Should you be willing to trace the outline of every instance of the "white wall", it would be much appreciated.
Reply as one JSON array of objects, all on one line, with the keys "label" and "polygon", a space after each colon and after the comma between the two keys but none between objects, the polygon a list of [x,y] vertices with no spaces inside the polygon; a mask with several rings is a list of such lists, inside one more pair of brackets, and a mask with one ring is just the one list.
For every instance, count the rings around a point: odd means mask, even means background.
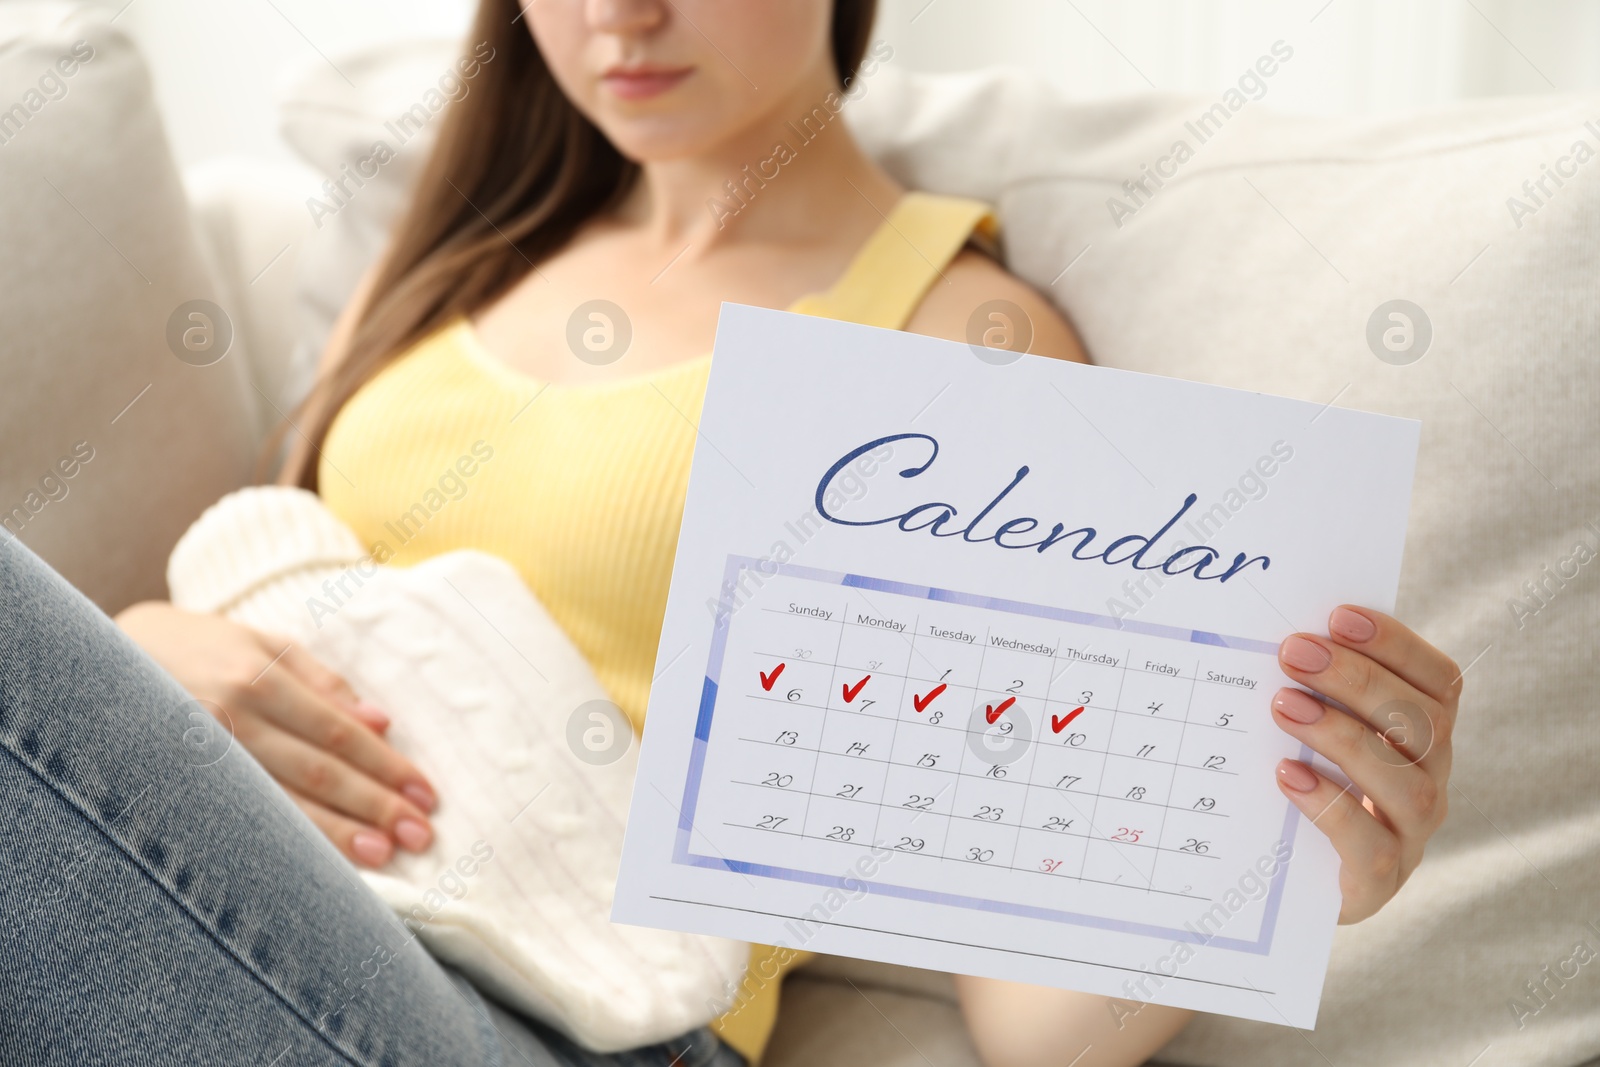
[{"label": "white wall", "polygon": [[[948,71],[1004,62],[1032,68],[1082,99],[1159,89],[1210,93],[1228,84],[1280,37],[1295,49],[1295,59],[1272,81],[1272,107],[1327,113],[1360,113],[1430,105],[1463,97],[1600,88],[1600,0],[883,0],[878,32],[896,47],[896,63],[913,70]],[[350,48],[409,36],[463,33],[475,0],[131,0],[118,18],[150,58],[178,157],[184,165],[226,154],[288,158],[275,130],[274,89],[283,75],[301,63],[324,63]],[[126,0],[101,0],[112,11]]]},{"label": "white wall", "polygon": [[1081,99],[1159,89],[1210,93],[1230,83],[1278,38],[1295,48],[1295,58],[1273,82],[1273,107],[1328,113],[1361,113],[1431,105],[1463,97],[1600,88],[1600,2],[1593,0],[1115,0],[884,0],[880,28],[909,68],[948,71],[989,63],[1017,63],[1036,69]]},{"label": "white wall", "polygon": [[289,160],[293,155],[277,135],[276,90],[280,80],[304,63],[323,64],[354,48],[407,37],[464,34],[476,0],[100,0],[102,7],[122,11],[115,23],[136,38],[151,66],[157,95],[181,167],[220,156],[241,155]]}]

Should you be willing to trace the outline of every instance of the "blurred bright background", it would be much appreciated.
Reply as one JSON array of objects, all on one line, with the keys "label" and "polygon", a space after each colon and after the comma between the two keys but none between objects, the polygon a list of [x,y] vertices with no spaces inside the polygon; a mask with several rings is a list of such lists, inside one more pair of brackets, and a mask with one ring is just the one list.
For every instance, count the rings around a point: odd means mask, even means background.
[{"label": "blurred bright background", "polygon": [[[1270,107],[1316,113],[1371,113],[1436,105],[1467,97],[1568,91],[1600,87],[1600,0],[883,0],[877,34],[894,45],[896,64],[907,70],[954,71],[1006,63],[1032,69],[1082,100],[1155,90],[1206,93],[1221,90],[1279,38],[1295,49],[1295,59],[1273,80]],[[181,166],[229,154],[286,160],[291,154],[276,132],[276,89],[285,76],[305,63],[323,63],[349,50],[402,39],[463,33],[475,3],[462,0],[105,0],[120,24],[137,39],[154,69],[159,97]]]}]

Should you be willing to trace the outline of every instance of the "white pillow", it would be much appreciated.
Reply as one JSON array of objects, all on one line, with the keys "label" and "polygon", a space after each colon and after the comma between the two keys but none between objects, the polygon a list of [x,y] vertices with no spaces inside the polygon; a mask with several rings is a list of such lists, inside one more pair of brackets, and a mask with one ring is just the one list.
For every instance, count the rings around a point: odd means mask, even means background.
[{"label": "white pillow", "polygon": [[[342,186],[325,185],[305,202],[313,230],[299,260],[296,320],[301,336],[294,358],[294,376],[308,389],[331,327],[363,275],[385,244],[391,228],[432,149],[447,100],[473,91],[475,77],[465,77],[459,41],[423,38],[350,53],[338,59],[338,70],[318,59],[285,81],[279,92],[281,133],[302,159],[325,178]],[[376,177],[365,181],[361,175],[376,170]]]},{"label": "white pillow", "polygon": [[435,784],[441,803],[431,819],[436,839],[425,854],[399,853],[385,869],[360,875],[437,957],[461,970],[494,999],[562,1030],[589,1050],[615,1051],[653,1044],[704,1025],[727,1009],[746,969],[748,945],[722,939],[614,924],[608,920],[639,748],[625,716],[609,701],[582,657],[508,563],[481,552],[457,550],[405,569],[379,566],[315,495],[292,487],[261,487],[230,494],[205,513],[174,548],[168,574],[175,604],[295,638],[393,718],[387,739]]}]

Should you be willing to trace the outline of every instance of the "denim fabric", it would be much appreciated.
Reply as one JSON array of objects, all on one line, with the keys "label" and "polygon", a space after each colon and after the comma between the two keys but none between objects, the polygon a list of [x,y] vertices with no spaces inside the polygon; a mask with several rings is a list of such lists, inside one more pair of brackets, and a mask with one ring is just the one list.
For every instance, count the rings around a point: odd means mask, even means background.
[{"label": "denim fabric", "polygon": [[462,977],[437,963],[358,878],[354,870],[220,724],[88,602],[20,543],[0,534],[0,873],[0,1063],[22,1067],[289,1065],[680,1067],[741,1067],[744,1060],[705,1029],[654,1047],[615,1055],[588,1054],[548,1028],[489,1003]]}]

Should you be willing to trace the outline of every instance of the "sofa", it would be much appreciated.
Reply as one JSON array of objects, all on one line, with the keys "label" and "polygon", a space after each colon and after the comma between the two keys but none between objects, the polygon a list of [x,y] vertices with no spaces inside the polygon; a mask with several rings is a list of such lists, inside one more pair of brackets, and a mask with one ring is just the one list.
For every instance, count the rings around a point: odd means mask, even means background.
[{"label": "sofa", "polygon": [[[1404,892],[1376,918],[1338,933],[1316,1030],[1201,1016],[1157,1057],[1170,1065],[1571,1065],[1600,1060],[1600,824],[1600,666],[1600,418],[1600,95],[1481,100],[1420,113],[1373,118],[1299,118],[1271,110],[1269,73],[1294,60],[1262,41],[1259,77],[1208,96],[1148,95],[1081,105],[1014,71],[919,77],[888,62],[860,85],[845,114],[868,148],[907,184],[994,202],[1004,227],[1006,262],[1069,315],[1097,363],[1417,418],[1424,423],[1398,613],[1465,668],[1449,816]],[[0,297],[7,323],[0,337],[0,521],[108,611],[163,593],[164,559],[180,532],[217,496],[263,476],[263,442],[304,388],[332,318],[371,259],[428,150],[427,129],[334,212],[320,183],[367,153],[387,121],[420,101],[451,61],[452,42],[428,41],[338,58],[350,82],[313,66],[282,93],[283,132],[302,162],[219,161],[181,175],[172,161],[142,59],[116,27],[65,3],[26,0],[0,6]],[[975,1065],[947,975],[825,957],[789,977],[767,1064]]]}]

